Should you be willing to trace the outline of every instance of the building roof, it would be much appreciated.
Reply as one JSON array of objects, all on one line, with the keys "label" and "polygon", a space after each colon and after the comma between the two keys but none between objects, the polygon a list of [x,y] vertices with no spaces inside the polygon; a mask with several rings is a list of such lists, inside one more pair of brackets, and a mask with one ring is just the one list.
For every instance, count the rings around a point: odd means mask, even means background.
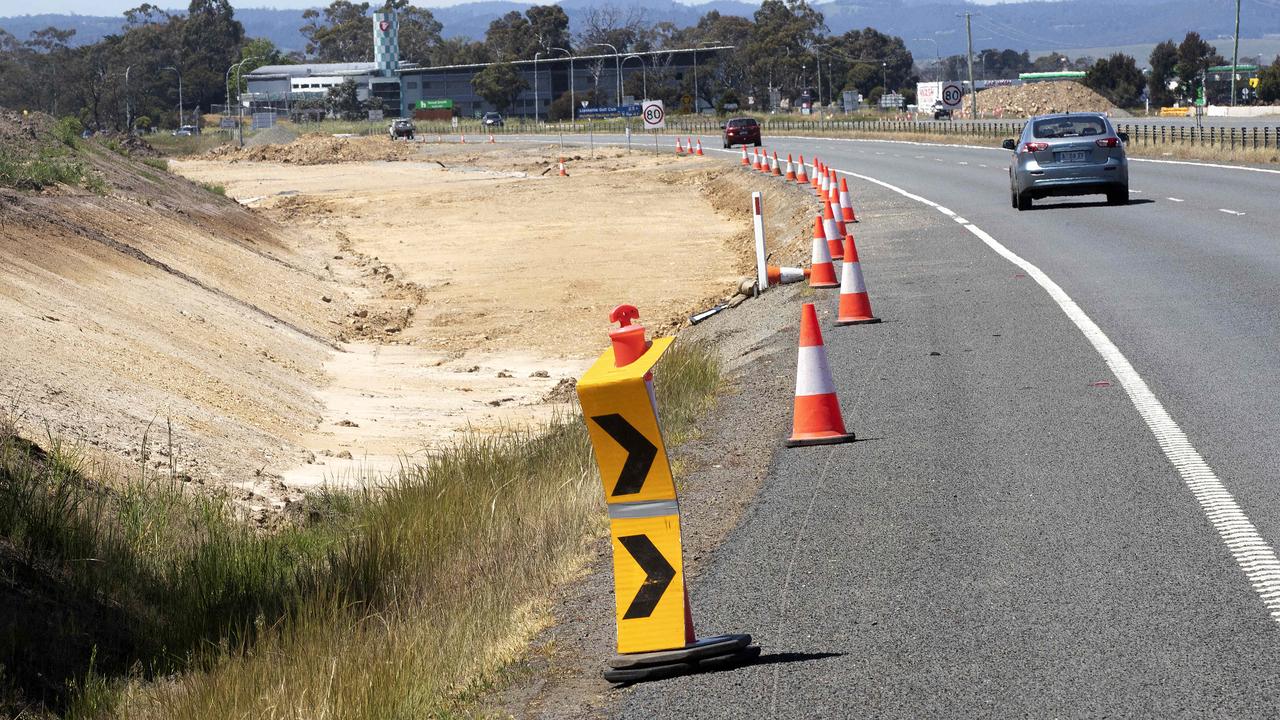
[{"label": "building roof", "polygon": [[378,66],[372,62],[354,62],[350,63],[322,63],[279,65],[263,65],[244,75],[249,79],[262,79],[268,77],[300,77],[323,76],[363,75],[375,72]]}]

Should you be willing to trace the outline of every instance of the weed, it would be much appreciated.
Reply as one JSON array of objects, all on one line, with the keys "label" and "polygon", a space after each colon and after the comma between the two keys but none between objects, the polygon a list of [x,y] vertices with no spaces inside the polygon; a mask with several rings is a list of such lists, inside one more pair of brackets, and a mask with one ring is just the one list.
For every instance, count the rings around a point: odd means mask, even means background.
[{"label": "weed", "polygon": [[141,158],[143,163],[148,166],[166,172],[169,170],[169,162],[166,158],[160,157],[150,158],[152,157]]},{"label": "weed", "polygon": [[83,125],[75,117],[64,117],[57,121],[54,126],[53,133],[54,137],[65,146],[72,148],[77,148],[80,136],[84,130]]},{"label": "weed", "polygon": [[226,195],[226,191],[225,186],[219,184],[203,182],[199,184],[207,191],[214,194],[225,197]]}]

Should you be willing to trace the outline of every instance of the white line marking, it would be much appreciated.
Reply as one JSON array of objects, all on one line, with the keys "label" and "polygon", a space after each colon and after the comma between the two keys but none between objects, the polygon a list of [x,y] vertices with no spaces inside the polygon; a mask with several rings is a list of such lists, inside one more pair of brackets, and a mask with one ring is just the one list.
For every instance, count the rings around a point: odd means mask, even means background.
[{"label": "white line marking", "polygon": [[[970,223],[963,226],[999,255],[1023,271],[1040,285],[1076,326],[1108,365],[1153,435],[1161,449],[1201,507],[1205,516],[1253,587],[1273,620],[1280,622],[1280,590],[1261,589],[1274,578],[1280,578],[1280,559],[1273,548],[1267,543],[1213,470],[1189,441],[1186,435],[1125,356],[1103,331],[1061,287],[1038,267],[1014,253],[977,226]],[[889,183],[861,174],[839,171],[844,175],[864,180],[936,209],[945,210],[942,206]]]},{"label": "white line marking", "polygon": [[1178,203],[1184,202],[1184,200],[1179,198],[1173,197],[1167,197],[1166,199],[1173,202],[1180,202]]},{"label": "white line marking", "polygon": [[1140,190],[1132,190],[1128,191],[1132,194],[1143,194],[1144,191]]},{"label": "white line marking", "polygon": [[954,221],[960,224],[965,225],[969,224],[968,220],[958,215],[953,217]]},{"label": "white line marking", "polygon": [[1219,208],[1219,212],[1236,216],[1243,216],[1247,213],[1243,212],[1224,208]]},{"label": "white line marking", "polygon": [[983,168],[987,168],[988,166],[988,165],[980,163],[979,166],[979,167]]}]

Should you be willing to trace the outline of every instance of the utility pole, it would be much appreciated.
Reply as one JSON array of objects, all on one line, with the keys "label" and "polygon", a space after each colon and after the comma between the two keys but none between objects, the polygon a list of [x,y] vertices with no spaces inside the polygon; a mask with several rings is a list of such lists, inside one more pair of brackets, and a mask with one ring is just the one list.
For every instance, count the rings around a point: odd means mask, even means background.
[{"label": "utility pole", "polygon": [[1239,52],[1240,17],[1241,9],[1241,0],[1236,0],[1235,21],[1235,28],[1233,44],[1233,57],[1231,73],[1231,99],[1230,104],[1233,108],[1236,104],[1237,92],[1237,85],[1236,81],[1238,64]]},{"label": "utility pole", "polygon": [[977,120],[977,105],[976,98],[977,90],[974,82],[972,56],[973,58],[973,51],[971,25],[971,13],[966,12],[965,15],[967,42],[967,70],[968,78],[971,94],[971,120]]}]

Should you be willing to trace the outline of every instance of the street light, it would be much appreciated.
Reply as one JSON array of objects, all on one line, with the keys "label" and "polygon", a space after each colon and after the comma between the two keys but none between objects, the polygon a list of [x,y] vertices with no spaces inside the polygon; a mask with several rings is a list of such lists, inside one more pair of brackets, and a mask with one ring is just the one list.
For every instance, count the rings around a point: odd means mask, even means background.
[{"label": "street light", "polygon": [[626,61],[633,58],[639,60],[642,68],[642,91],[643,99],[648,99],[647,92],[647,67],[642,56],[638,54],[632,53],[622,59],[622,64],[624,67]]},{"label": "street light", "polygon": [[694,109],[695,115],[699,114],[698,101],[698,93],[699,95],[697,76],[697,51],[702,45],[711,44],[722,44],[721,40],[705,40],[698,43],[698,47],[693,48],[693,69],[694,81],[693,85],[694,97]]},{"label": "street light", "polygon": [[[232,68],[236,69],[237,85],[237,98],[239,101],[239,86],[240,78],[239,67],[245,63],[260,59],[264,56],[254,56],[252,57],[243,59],[229,67],[227,73],[228,86],[227,87],[227,106],[229,106],[229,99],[230,95],[229,86],[229,78]],[[238,101],[237,106],[238,134],[238,141],[240,146],[243,147],[243,122],[242,104]],[[224,114],[226,108],[224,106]]]},{"label": "street light", "polygon": [[610,47],[613,52],[615,60],[615,105],[621,106],[621,81],[619,56],[617,48],[612,44],[605,42],[597,42],[586,47],[606,46]]},{"label": "street light", "polygon": [[941,70],[939,46],[935,38],[926,38],[922,37],[920,38],[914,38],[915,41],[925,41],[932,42],[935,47],[935,69],[939,76],[934,80],[941,80]]},{"label": "street light", "polygon": [[183,125],[183,114],[184,110],[182,76],[181,72],[175,67],[171,66],[168,66],[161,69],[166,70],[172,70],[177,74],[178,80],[178,89],[179,93],[178,104],[178,129],[180,130]]},{"label": "street light", "polygon": [[570,67],[569,82],[571,97],[571,114],[570,119],[573,120],[576,114],[576,98],[574,86],[573,60],[573,56],[571,52],[563,48],[555,47],[551,47],[547,50],[557,50],[563,52],[569,59]]}]

